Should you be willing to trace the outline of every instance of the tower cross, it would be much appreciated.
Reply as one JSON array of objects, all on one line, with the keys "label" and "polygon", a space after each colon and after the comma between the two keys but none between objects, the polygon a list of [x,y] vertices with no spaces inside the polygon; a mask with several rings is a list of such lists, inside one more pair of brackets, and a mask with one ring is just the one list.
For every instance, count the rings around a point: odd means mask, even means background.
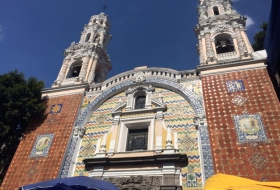
[{"label": "tower cross", "polygon": [[109,6],[105,5],[102,7],[103,11],[105,11],[105,9]]}]

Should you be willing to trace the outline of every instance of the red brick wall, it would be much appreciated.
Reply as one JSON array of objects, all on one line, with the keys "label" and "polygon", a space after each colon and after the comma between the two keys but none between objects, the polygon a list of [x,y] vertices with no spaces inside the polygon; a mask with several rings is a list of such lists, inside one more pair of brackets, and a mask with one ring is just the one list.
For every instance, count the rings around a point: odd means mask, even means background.
[{"label": "red brick wall", "polygon": [[[49,97],[47,111],[47,117],[40,121],[32,123],[27,130],[26,137],[22,139],[10,165],[0,189],[3,190],[8,190],[17,188],[24,185],[46,180],[57,178],[58,174],[63,158],[68,140],[70,136],[73,124],[76,117],[79,106],[82,98],[82,94],[78,94],[76,95],[72,95],[50,98]],[[30,154],[37,137],[37,135],[43,135],[46,134],[55,134],[47,156],[46,157],[30,158]],[[51,107],[56,104],[62,104],[62,108],[60,113],[50,114]]]},{"label": "red brick wall", "polygon": [[[280,109],[278,101],[266,69],[255,69],[253,70],[243,71],[217,75],[213,76],[208,76],[202,77],[203,90],[208,123],[209,127],[210,139],[212,150],[215,173],[222,173],[243,176],[251,179],[273,181],[280,180],[280,141],[279,137],[280,133]],[[260,114],[265,127],[265,131],[268,141],[257,143],[240,143],[237,137],[237,133],[232,115],[243,115],[246,110],[250,114]],[[226,81],[238,79],[242,79],[245,87],[245,91],[231,92],[227,91]],[[238,95],[247,99],[243,106],[238,106],[230,101]]]}]

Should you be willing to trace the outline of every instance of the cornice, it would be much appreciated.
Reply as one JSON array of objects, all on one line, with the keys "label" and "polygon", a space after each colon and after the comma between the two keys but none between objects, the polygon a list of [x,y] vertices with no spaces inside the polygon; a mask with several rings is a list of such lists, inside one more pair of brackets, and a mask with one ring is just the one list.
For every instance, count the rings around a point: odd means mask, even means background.
[{"label": "cornice", "polygon": [[120,114],[121,115],[130,115],[134,114],[149,113],[156,113],[158,111],[165,111],[167,107],[165,106],[167,105],[159,107],[154,108],[150,108],[138,109],[129,110],[121,112],[121,111],[112,112],[112,116]]},{"label": "cornice", "polygon": [[197,70],[198,72],[210,70],[214,69],[218,69],[232,67],[248,65],[262,62],[266,63],[266,59],[259,59],[257,60],[250,59],[246,60],[242,60],[227,62],[218,63],[214,64],[205,65],[201,65],[197,66]]},{"label": "cornice", "polygon": [[[129,75],[135,74],[141,72],[161,72],[166,73],[164,72],[171,73],[177,75],[192,74],[196,72],[196,69],[190,70],[177,71],[177,70],[166,68],[156,67],[152,67],[150,68],[140,69],[136,69],[124,72],[114,76],[108,79],[101,83],[93,84],[90,85],[90,88],[93,88],[103,86],[112,81],[118,80],[118,79],[123,77]],[[161,77],[159,74],[158,77]],[[176,79],[174,78],[173,78],[174,80]],[[155,76],[157,76],[156,74]]]},{"label": "cornice", "polygon": [[[141,166],[144,163],[162,163],[160,164],[172,162],[173,163],[180,163],[182,168],[183,167],[187,166],[188,162],[188,158],[186,154],[183,154],[177,153],[175,154],[158,154],[146,156],[142,156],[138,157],[136,156],[122,157],[116,158],[112,157],[94,158],[86,158],[82,161],[85,163],[86,169],[90,169],[90,167],[95,166],[113,166],[121,164],[121,165],[126,164],[133,164],[140,163]],[[134,153],[132,152],[127,152],[128,155]]]},{"label": "cornice", "polygon": [[55,93],[63,92],[67,93],[67,91],[76,90],[82,89],[87,90],[89,85],[87,84],[76,84],[78,85],[65,86],[50,88],[46,88],[41,91],[43,95],[44,94],[48,94]]}]

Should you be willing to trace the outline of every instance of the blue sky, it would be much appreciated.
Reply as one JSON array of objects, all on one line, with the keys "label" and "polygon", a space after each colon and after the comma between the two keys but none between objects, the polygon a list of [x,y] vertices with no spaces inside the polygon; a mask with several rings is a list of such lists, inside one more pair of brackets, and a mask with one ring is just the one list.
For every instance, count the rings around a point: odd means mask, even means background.
[{"label": "blue sky", "polygon": [[[0,5],[0,74],[16,69],[24,73],[26,77],[32,76],[45,81],[46,87],[50,87],[53,82],[56,78],[61,66],[63,58],[63,51],[74,41],[79,41],[80,35],[84,25],[88,23],[90,16],[101,13],[103,5],[109,5],[105,12],[109,17],[111,24],[111,28],[110,32],[113,36],[108,49],[113,67],[108,76],[111,77],[117,74],[134,68],[140,66],[171,68],[177,70],[184,70],[195,69],[198,64],[198,56],[196,48],[197,40],[193,30],[194,26],[198,23],[196,10],[199,0],[36,0],[1,0]],[[247,24],[249,25],[247,32],[251,42],[254,35],[263,21],[267,21],[269,16],[271,0],[234,0],[234,8],[240,13],[248,17]]]}]

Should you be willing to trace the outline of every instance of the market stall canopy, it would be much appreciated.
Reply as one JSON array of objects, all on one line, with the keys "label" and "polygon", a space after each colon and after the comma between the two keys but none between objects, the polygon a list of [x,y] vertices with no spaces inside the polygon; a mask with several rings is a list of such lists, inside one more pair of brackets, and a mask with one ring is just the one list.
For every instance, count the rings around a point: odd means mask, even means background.
[{"label": "market stall canopy", "polygon": [[60,178],[46,181],[28,185],[20,187],[19,190],[119,190],[118,188],[109,182],[108,181],[100,180],[84,176],[78,176],[76,177],[64,178]]},{"label": "market stall canopy", "polygon": [[245,178],[230,175],[222,174],[216,174],[207,180],[205,185],[204,190],[271,190],[280,189],[280,182],[261,182],[252,180]]}]

